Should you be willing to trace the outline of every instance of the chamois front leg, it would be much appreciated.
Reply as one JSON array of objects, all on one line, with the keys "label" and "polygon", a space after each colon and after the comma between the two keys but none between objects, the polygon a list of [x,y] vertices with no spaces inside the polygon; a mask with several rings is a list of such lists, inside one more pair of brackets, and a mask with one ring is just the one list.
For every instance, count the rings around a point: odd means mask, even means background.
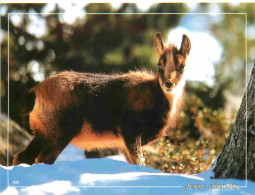
[{"label": "chamois front leg", "polygon": [[130,159],[129,151],[126,149],[121,149],[119,152],[123,155],[128,163],[132,164],[131,157]]},{"label": "chamois front leg", "polygon": [[127,158],[126,155],[128,154],[124,154],[127,159],[128,161],[132,161],[129,163],[140,165],[144,165],[143,160],[143,156],[141,146],[141,136],[136,136],[134,137],[124,137],[124,139],[127,149],[130,158]]}]

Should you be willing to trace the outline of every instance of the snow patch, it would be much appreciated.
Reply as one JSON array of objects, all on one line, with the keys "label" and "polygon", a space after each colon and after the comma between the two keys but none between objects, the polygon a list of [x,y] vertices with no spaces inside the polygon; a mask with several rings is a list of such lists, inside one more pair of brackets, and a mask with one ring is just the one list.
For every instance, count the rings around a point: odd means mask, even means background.
[{"label": "snow patch", "polygon": [[10,187],[8,188],[4,191],[0,194],[2,195],[18,195],[19,194],[18,190],[14,187]]},{"label": "snow patch", "polygon": [[79,188],[73,187],[72,186],[70,181],[53,181],[55,182],[46,183],[41,185],[37,185],[29,187],[23,188],[25,189],[21,189],[21,192],[25,192],[28,195],[43,195],[46,193],[51,193],[56,195],[60,195],[69,193],[74,192],[79,192],[80,190]]}]

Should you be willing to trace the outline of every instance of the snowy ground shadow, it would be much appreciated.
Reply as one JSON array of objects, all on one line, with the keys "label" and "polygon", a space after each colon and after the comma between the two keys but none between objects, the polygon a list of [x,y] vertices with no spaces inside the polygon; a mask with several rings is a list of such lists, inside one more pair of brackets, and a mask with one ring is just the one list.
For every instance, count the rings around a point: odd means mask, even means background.
[{"label": "snowy ground shadow", "polygon": [[[241,194],[252,194],[255,187],[255,183],[248,181],[248,188],[239,188],[245,185],[244,181],[231,179],[227,180],[216,180],[210,179],[212,172],[211,170],[197,175],[169,174],[147,167],[132,165],[122,160],[115,160],[110,158],[94,159],[84,159],[83,152],[70,145],[59,157],[57,161],[54,165],[48,165],[42,164],[27,166],[22,165],[8,168],[4,167],[0,167],[1,180],[0,181],[0,194],[60,194],[134,194],[167,194],[171,193],[186,194]],[[213,190],[208,188],[216,181],[215,185],[231,184],[238,184],[239,190]],[[195,189],[184,190],[188,184],[197,184],[206,185],[205,189]],[[9,188],[7,181],[9,176]],[[122,157],[112,157],[117,159]],[[9,174],[6,173],[9,168]]]}]

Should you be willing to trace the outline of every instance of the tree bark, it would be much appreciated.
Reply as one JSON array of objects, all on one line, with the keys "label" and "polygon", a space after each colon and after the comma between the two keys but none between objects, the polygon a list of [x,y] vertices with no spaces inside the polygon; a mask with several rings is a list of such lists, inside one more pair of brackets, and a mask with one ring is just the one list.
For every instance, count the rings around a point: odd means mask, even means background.
[{"label": "tree bark", "polygon": [[[215,178],[229,178],[246,179],[246,162],[247,164],[247,179],[255,181],[255,63],[250,78],[250,79],[240,107],[235,121],[233,125],[229,136],[223,148],[223,149],[216,162],[215,169],[214,167]],[[247,157],[246,154],[246,148],[247,150]],[[247,94],[247,99],[245,98]],[[245,106],[247,102],[247,107]]]}]

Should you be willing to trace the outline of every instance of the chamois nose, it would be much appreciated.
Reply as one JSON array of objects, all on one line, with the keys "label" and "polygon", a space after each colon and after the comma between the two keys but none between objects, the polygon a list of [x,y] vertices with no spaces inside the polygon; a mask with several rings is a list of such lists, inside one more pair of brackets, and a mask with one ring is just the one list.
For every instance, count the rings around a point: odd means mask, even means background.
[{"label": "chamois nose", "polygon": [[171,82],[167,81],[166,83],[165,81],[165,85],[167,88],[171,88],[171,87],[173,84],[173,82]]}]

